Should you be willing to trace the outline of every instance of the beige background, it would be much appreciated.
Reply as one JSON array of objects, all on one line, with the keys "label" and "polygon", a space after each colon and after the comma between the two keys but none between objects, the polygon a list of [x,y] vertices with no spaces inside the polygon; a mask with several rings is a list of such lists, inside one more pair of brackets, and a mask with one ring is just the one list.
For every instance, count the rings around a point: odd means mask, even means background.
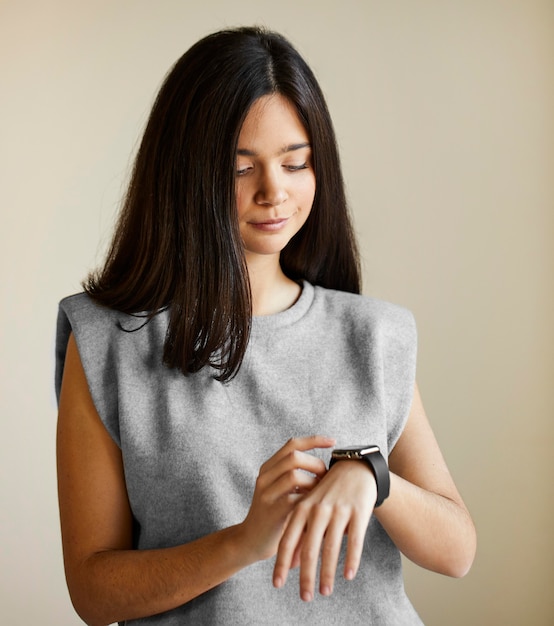
[{"label": "beige background", "polygon": [[56,410],[52,391],[54,326],[58,299],[77,290],[84,275],[103,255],[133,150],[158,85],[171,63],[200,36],[228,25],[261,23],[286,33],[311,63],[326,93],[338,133],[349,194],[363,250],[366,292],[404,304],[415,312],[420,331],[419,380],[430,417],[454,475],[477,523],[480,550],[469,577],[454,582],[409,566],[405,575],[412,599],[428,625],[545,625],[554,623],[552,525],[553,363],[554,101],[554,3],[548,0],[370,0],[262,1],[0,0],[0,60],[1,294],[0,459],[1,513],[0,622],[11,626],[35,624],[69,625],[80,623],[70,606],[63,578],[57,512],[54,461]]}]

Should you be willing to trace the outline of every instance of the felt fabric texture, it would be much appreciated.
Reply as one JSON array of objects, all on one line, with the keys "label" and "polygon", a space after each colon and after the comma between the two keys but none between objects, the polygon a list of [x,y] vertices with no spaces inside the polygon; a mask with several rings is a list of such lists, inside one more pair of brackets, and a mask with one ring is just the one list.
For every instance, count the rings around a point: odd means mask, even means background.
[{"label": "felt fabric texture", "polygon": [[[216,381],[211,367],[189,376],[162,364],[162,350],[169,319],[165,311],[144,325],[144,319],[97,306],[86,294],[73,295],[60,302],[56,349],[56,389],[59,396],[69,333],[74,333],[94,404],[105,427],[122,452],[126,482],[136,528],[134,544],[137,549],[160,548],[181,544],[242,521],[247,514],[260,465],[291,437],[321,434],[337,438],[337,448],[369,443],[378,445],[386,459],[404,428],[413,396],[416,360],[416,330],[412,314],[405,309],[373,298],[315,287],[305,281],[300,298],[290,309],[275,315],[253,318],[252,334],[239,375],[226,384]],[[133,624],[257,624],[364,624],[401,625],[422,624],[404,592],[400,553],[374,517],[367,530],[362,564],[354,582],[342,579],[343,546],[334,593],[305,604],[299,599],[298,570],[293,570],[285,587],[276,591],[271,585],[274,558],[249,566],[218,587],[173,611],[128,623]],[[328,463],[331,450],[316,450],[312,452]]]}]

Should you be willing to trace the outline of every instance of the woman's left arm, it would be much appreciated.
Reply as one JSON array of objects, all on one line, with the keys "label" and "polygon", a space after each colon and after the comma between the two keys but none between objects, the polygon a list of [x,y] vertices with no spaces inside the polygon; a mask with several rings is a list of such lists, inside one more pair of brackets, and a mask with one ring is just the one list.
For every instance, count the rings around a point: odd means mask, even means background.
[{"label": "woman's left arm", "polygon": [[321,555],[320,594],[331,594],[343,535],[348,533],[344,575],[348,580],[356,575],[362,552],[364,537],[371,514],[375,515],[401,552],[414,562],[428,569],[454,577],[464,576],[472,565],[476,548],[476,534],[472,520],[450,474],[425,413],[419,392],[416,386],[409,417],[403,432],[389,457],[391,485],[389,498],[377,509],[373,508],[377,496],[375,478],[364,462],[348,461],[336,463],[320,482],[296,505],[280,543],[274,570],[274,585],[279,587],[285,584],[290,567],[300,566],[300,595],[305,600],[312,600],[318,559]]},{"label": "woman's left arm", "polygon": [[378,508],[374,510],[374,514],[402,553],[422,567],[454,577],[462,577],[469,571],[476,552],[476,532],[470,515],[454,483],[425,413],[418,388],[416,387],[409,417],[403,432],[389,457],[391,485],[389,498]]}]

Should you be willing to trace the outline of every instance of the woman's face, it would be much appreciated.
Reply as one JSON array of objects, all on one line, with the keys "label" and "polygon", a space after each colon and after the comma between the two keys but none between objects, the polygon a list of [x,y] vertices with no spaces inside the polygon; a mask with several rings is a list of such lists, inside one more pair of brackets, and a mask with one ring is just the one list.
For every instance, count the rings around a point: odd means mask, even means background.
[{"label": "woman's face", "polygon": [[308,136],[294,108],[287,99],[279,95],[263,96],[255,102],[247,115],[239,136],[236,163],[236,198],[240,230],[248,261],[256,255],[279,255],[281,251],[304,224],[310,212],[314,200],[316,185],[312,162],[312,153]]}]

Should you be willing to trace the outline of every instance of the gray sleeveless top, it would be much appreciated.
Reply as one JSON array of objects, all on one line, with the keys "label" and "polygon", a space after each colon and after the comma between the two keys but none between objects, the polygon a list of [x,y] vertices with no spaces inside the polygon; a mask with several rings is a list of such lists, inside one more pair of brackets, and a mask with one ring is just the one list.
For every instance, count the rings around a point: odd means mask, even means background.
[{"label": "gray sleeveless top", "polygon": [[[416,332],[412,315],[404,309],[372,298],[324,289],[304,283],[302,294],[293,307],[276,315],[254,318],[251,339],[241,368],[235,379],[225,384],[216,381],[210,367],[185,377],[180,371],[168,369],[161,361],[168,321],[166,312],[149,321],[98,306],[85,293],[66,298],[59,305],[56,352],[56,388],[59,395],[68,337],[74,333],[94,404],[105,427],[122,452],[127,488],[135,522],[136,549],[162,548],[181,544],[242,521],[247,515],[259,466],[291,437],[321,434],[336,438],[338,447],[377,443],[386,457],[397,441],[407,419],[413,394],[416,356]],[[250,566],[219,586],[174,611],[130,622],[136,624],[339,625],[352,624],[407,625],[422,623],[404,593],[400,554],[377,520],[372,517],[366,536],[362,565],[354,582],[342,580],[342,552],[334,593],[305,604],[299,599],[298,570],[292,571],[286,586],[278,591],[272,587],[273,558]],[[326,463],[331,452],[315,451]]]}]

